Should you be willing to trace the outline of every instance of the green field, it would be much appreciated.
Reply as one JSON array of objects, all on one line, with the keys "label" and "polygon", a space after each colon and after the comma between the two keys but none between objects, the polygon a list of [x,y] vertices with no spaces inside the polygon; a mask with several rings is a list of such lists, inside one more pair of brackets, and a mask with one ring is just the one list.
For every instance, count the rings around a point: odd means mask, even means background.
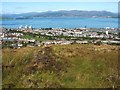
[{"label": "green field", "polygon": [[56,45],[48,47],[28,47],[17,49],[11,49],[7,48],[3,49],[3,87],[7,87],[28,88],[77,88],[110,88],[114,86],[116,86],[115,87],[120,85],[118,82],[118,71],[117,67],[118,63],[118,46],[102,45],[99,46],[90,44],[74,44],[72,45]]},{"label": "green field", "polygon": [[48,39],[42,38],[34,37],[31,35],[25,35],[23,36],[22,37],[22,38],[27,39],[34,39],[38,41],[44,41]]}]

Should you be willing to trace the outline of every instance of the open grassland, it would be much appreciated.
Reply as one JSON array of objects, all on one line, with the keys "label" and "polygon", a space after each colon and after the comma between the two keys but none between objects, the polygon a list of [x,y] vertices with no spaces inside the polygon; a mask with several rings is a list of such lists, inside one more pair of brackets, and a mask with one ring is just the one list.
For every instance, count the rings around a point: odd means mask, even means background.
[{"label": "open grassland", "polygon": [[84,44],[75,44],[71,45],[55,45],[48,47],[28,47],[17,49],[3,49],[3,87],[8,87],[27,88],[31,88],[29,87],[38,88],[109,88],[119,86],[118,79],[118,68],[117,70],[118,64],[118,46],[102,45],[99,46],[90,44],[82,45]]},{"label": "open grassland", "polygon": [[48,39],[42,38],[34,37],[30,35],[25,35],[20,38],[29,39],[34,39],[38,41],[44,41]]}]

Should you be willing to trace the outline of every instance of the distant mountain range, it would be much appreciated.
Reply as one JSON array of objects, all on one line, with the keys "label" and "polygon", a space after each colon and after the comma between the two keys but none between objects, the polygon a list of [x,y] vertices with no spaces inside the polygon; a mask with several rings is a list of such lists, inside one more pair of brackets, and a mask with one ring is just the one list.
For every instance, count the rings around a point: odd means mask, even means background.
[{"label": "distant mountain range", "polygon": [[62,10],[58,11],[54,11],[40,12],[32,12],[28,13],[16,14],[4,14],[3,13],[2,18],[7,18],[7,19],[11,18],[16,19],[26,19],[38,17],[69,17],[67,18],[72,17],[91,17],[95,18],[97,17],[112,18],[117,18],[118,16],[118,14],[116,13],[105,11],[90,11],[76,10],[68,10],[70,11],[65,10]]}]

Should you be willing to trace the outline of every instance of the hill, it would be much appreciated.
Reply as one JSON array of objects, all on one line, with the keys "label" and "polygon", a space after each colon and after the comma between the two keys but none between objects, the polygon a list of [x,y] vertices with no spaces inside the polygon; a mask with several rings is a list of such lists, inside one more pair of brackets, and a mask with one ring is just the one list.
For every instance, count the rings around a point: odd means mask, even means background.
[{"label": "hill", "polygon": [[65,10],[62,10],[58,11],[54,11],[40,12],[32,12],[28,13],[16,14],[3,14],[2,17],[5,18],[17,18],[15,19],[20,18],[26,19],[24,18],[28,19],[29,18],[42,17],[68,17],[66,18],[71,17],[102,17],[107,18],[111,17],[114,18],[118,17],[117,14],[118,13],[114,13],[106,11],[89,11],[75,10],[71,10],[69,11]]},{"label": "hill", "polygon": [[28,88],[32,87],[35,88],[110,88],[114,86],[118,86],[118,78],[117,74],[118,74],[117,70],[118,58],[118,46],[102,45],[99,46],[90,44],[83,45],[81,44],[75,44],[71,45],[57,45],[46,47],[28,47],[17,49],[8,49],[10,48],[3,49],[3,87]]}]

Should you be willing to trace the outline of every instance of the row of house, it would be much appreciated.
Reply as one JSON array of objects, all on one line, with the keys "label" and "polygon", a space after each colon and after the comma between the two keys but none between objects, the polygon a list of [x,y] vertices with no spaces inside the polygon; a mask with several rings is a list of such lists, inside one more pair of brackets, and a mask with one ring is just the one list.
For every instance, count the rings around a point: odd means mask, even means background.
[{"label": "row of house", "polygon": [[[95,31],[84,29],[66,29],[68,30],[63,29],[59,29],[45,30],[37,30],[39,29],[35,30],[35,32],[39,32],[41,35],[54,36],[60,36],[60,35],[64,36],[79,37],[83,37],[98,38],[117,38],[117,33],[112,32],[108,30],[104,31],[99,33],[99,31]],[[34,29],[33,32],[34,34]],[[110,34],[111,33],[113,34]]]},{"label": "row of house", "polygon": [[3,37],[18,37],[23,36],[23,33],[4,33],[0,36]]},{"label": "row of house", "polygon": [[[10,46],[15,47],[22,47],[24,43],[27,43],[27,45],[32,46],[50,45],[53,44],[61,44],[59,45],[68,44],[76,43],[81,44],[86,44],[91,42],[92,43],[96,43],[98,42],[97,39],[95,41],[91,40],[87,40],[83,39],[79,40],[74,40],[77,38],[75,37],[83,37],[96,38],[100,39],[98,38],[107,38],[106,40],[102,40],[101,43],[106,43],[104,44],[111,43],[120,44],[119,40],[120,40],[117,35],[117,33],[109,33],[108,29],[105,31],[100,32],[96,31],[94,31],[90,29],[89,30],[85,28],[81,29],[83,28],[79,29],[62,29],[56,28],[58,29],[53,28],[55,29],[52,29],[48,30],[50,29],[45,30],[39,29],[33,29],[35,30],[26,29],[25,30],[21,29],[13,29],[14,31],[16,30],[20,31],[19,30],[23,30],[23,32],[28,31],[29,33],[29,30],[34,34],[35,33],[37,33],[38,36],[35,37],[38,38],[45,37],[43,36],[39,37],[39,34],[49,36],[53,36],[51,37],[58,36],[71,36],[70,40],[65,39],[64,37],[60,39],[54,39],[54,40],[52,39],[48,41],[43,41],[41,42],[37,40],[33,39],[24,39],[20,37],[24,36],[24,35],[21,31],[21,33],[19,32],[15,33],[17,32],[12,33],[14,32],[6,32],[6,31],[2,33],[0,33],[0,37],[1,37],[0,39],[1,43],[5,43],[10,41],[14,43],[10,43],[9,42]],[[75,38],[75,39],[73,39],[71,38]],[[118,40],[115,40],[116,39]]]}]

